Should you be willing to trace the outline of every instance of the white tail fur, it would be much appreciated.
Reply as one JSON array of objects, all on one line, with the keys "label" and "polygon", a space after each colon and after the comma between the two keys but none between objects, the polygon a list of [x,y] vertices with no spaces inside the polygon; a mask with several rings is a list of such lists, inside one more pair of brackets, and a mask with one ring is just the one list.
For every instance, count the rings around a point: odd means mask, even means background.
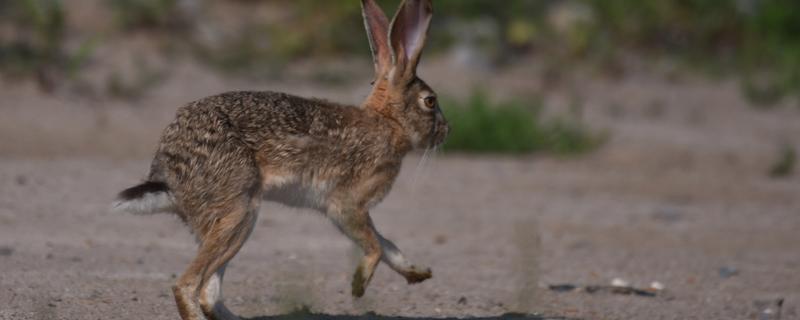
[{"label": "white tail fur", "polygon": [[147,193],[139,198],[127,200],[119,199],[112,204],[112,210],[119,212],[126,212],[136,214],[150,214],[174,211],[174,205],[172,197],[166,192],[159,192],[157,193]]},{"label": "white tail fur", "polygon": [[120,193],[117,199],[112,205],[112,211],[125,212],[137,214],[148,214],[174,211],[174,199],[165,183],[157,182],[153,182],[149,181],[124,190]]}]

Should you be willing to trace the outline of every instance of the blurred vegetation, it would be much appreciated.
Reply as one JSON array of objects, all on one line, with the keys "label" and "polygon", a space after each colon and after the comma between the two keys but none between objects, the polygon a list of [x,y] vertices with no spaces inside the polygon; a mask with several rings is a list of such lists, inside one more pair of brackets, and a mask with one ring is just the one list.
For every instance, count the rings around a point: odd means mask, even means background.
[{"label": "blurred vegetation", "polygon": [[[435,7],[437,13],[431,37],[437,40],[429,45],[429,50],[444,50],[461,44],[480,51],[494,64],[501,66],[524,54],[535,53],[565,65],[577,61],[594,61],[603,70],[618,70],[624,54],[633,52],[647,59],[673,59],[690,68],[717,75],[736,75],[742,79],[742,92],[755,106],[769,106],[781,101],[784,96],[800,97],[800,2],[793,0],[725,0],[717,1],[695,0],[665,1],[611,0],[539,1],[513,0],[500,2],[493,0],[436,0]],[[285,57],[299,57],[345,52],[365,55],[358,2],[300,0],[293,3],[296,24],[303,27],[290,33],[282,32],[276,40],[275,54]],[[392,12],[398,1],[378,1],[387,12]]]},{"label": "blurred vegetation", "polygon": [[[772,106],[787,97],[800,98],[800,0],[669,0],[649,1],[627,0],[505,0],[437,0],[429,52],[463,50],[482,57],[491,68],[513,65],[518,57],[533,54],[546,59],[547,64],[565,68],[578,62],[587,62],[613,75],[624,71],[624,60],[632,54],[649,61],[664,59],[677,61],[691,70],[700,70],[713,75],[733,75],[741,79],[742,94],[757,106]],[[292,60],[348,55],[368,56],[358,1],[272,0],[181,1],[177,0],[100,0],[118,28],[108,28],[106,39],[116,39],[114,32],[150,32],[182,51],[219,70],[237,74],[266,74],[280,72],[281,67]],[[17,0],[0,2],[0,71],[5,75],[38,78],[41,83],[55,82],[61,74],[74,74],[92,54],[96,41],[85,41],[78,49],[66,50],[68,39],[92,39],[93,35],[74,35],[64,23],[73,6],[63,0]],[[242,11],[233,15],[237,27],[226,30],[218,28],[221,21],[212,17],[220,5],[239,7]],[[386,12],[393,13],[399,1],[378,0]],[[244,14],[259,10],[273,12],[273,18]]]},{"label": "blurred vegetation", "polygon": [[183,20],[177,9],[177,0],[105,0],[107,4],[114,14],[115,22],[122,28],[126,30],[149,29],[172,29],[176,30],[185,27],[186,21]]},{"label": "blurred vegetation", "polygon": [[133,101],[137,100],[145,96],[148,91],[154,88],[162,82],[166,77],[165,71],[153,67],[149,65],[144,61],[140,59],[134,59],[135,70],[128,75],[124,75],[116,71],[111,72],[107,77],[106,82],[106,92],[110,97]]},{"label": "blurred vegetation", "polygon": [[476,90],[474,94],[465,101],[444,101],[447,111],[446,116],[452,128],[444,146],[444,150],[484,153],[493,152],[514,153],[519,154],[540,151],[558,154],[577,154],[592,150],[606,139],[604,134],[592,132],[581,122],[573,117],[545,118],[542,114],[542,103],[538,100],[528,102],[516,101],[507,101],[494,104],[481,90]]},{"label": "blurred vegetation", "polygon": [[73,55],[66,52],[63,45],[65,18],[65,13],[61,2],[56,0],[21,0],[14,3],[0,2],[0,27],[14,30],[13,36],[0,38],[0,70],[5,76],[23,78],[34,77],[46,91],[53,87],[53,74],[76,68],[79,62],[86,55],[80,53]]},{"label": "blurred vegetation", "polygon": [[792,146],[788,145],[784,145],[780,150],[777,158],[774,164],[770,167],[769,172],[769,176],[774,178],[778,178],[790,176],[793,174],[796,161],[796,151]]}]

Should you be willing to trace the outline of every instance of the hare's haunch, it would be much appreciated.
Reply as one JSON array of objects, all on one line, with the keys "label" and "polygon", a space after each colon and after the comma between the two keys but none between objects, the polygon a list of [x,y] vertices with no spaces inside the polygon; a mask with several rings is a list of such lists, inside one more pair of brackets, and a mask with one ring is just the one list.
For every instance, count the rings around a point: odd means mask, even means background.
[{"label": "hare's haunch", "polygon": [[372,92],[360,106],[351,106],[275,92],[229,92],[198,100],[180,108],[175,119],[163,132],[146,182],[122,191],[114,205],[116,209],[137,213],[174,212],[187,224],[200,240],[197,256],[172,287],[181,319],[237,319],[222,303],[221,287],[226,264],[235,256],[252,231],[262,198],[289,205],[317,209],[330,218],[341,231],[363,249],[364,255],[353,276],[352,295],[359,298],[364,294],[377,264],[382,260],[412,284],[431,278],[431,270],[410,263],[397,247],[378,232],[370,219],[369,210],[386,196],[400,170],[402,158],[412,149],[435,147],[443,142],[449,130],[433,91],[416,73],[432,14],[431,0],[404,0],[391,23],[373,0],[362,0],[362,10],[376,71]]}]

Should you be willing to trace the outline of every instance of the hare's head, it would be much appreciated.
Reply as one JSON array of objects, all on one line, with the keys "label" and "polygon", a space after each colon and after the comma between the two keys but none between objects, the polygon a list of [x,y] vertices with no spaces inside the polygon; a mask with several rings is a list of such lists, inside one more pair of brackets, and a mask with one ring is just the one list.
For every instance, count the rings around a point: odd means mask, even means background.
[{"label": "hare's head", "polygon": [[362,11],[373,56],[376,75],[372,92],[365,102],[364,107],[373,109],[400,125],[413,146],[417,148],[425,148],[437,146],[443,142],[449,129],[438,102],[436,94],[426,83],[417,76],[416,69],[421,56],[432,15],[432,7],[431,0],[404,0],[390,25],[388,20],[381,8],[372,0],[362,0]]}]

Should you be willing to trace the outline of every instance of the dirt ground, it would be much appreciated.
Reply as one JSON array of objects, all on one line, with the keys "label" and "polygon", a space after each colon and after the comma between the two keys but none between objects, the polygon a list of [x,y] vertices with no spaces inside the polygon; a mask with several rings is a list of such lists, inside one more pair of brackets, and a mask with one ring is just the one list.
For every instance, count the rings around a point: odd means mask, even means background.
[{"label": "dirt ground", "polygon": [[[740,98],[735,82],[686,78],[678,81],[649,73],[612,81],[576,76],[571,89],[546,94],[548,105],[565,106],[575,93],[584,101],[583,118],[594,128],[609,133],[609,141],[593,154],[572,158],[545,156],[502,157],[440,154],[421,165],[419,155],[410,156],[392,193],[372,214],[378,228],[417,263],[432,266],[434,279],[410,287],[386,266],[380,266],[365,298],[356,301],[349,296],[350,278],[358,251],[322,216],[266,203],[252,237],[228,268],[224,290],[228,307],[245,318],[277,319],[299,306],[306,306],[320,318],[367,314],[372,318],[494,318],[499,316],[539,319],[800,319],[800,175],[775,179],[766,174],[785,143],[800,149],[800,108],[791,105],[768,111],[753,109]],[[187,64],[178,64],[172,77],[137,103],[91,98],[67,90],[48,96],[27,85],[4,83],[0,87],[0,284],[0,319],[176,319],[177,313],[169,288],[196,251],[193,238],[175,217],[167,215],[143,216],[112,214],[107,209],[116,192],[144,178],[159,131],[170,120],[175,109],[184,102],[229,89],[275,89],[355,103],[366,94],[368,77],[351,87],[320,87],[299,83],[251,83],[221,78]],[[521,69],[494,76],[440,72],[447,64],[432,62],[421,67],[428,82],[442,94],[458,95],[477,83],[489,87],[497,97],[545,87]],[[605,285],[619,277],[640,288],[657,281],[666,287],[654,297],[548,290],[550,284]]]}]

